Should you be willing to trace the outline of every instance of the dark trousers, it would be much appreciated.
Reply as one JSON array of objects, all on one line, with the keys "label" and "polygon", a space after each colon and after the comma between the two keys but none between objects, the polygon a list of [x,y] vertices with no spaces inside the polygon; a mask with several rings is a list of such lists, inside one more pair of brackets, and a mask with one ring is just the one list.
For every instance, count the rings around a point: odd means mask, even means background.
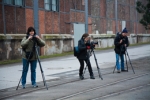
[{"label": "dark trousers", "polygon": [[23,65],[22,79],[22,85],[25,85],[26,83],[26,78],[29,66],[30,63],[31,73],[31,79],[32,85],[36,85],[36,72],[37,60],[29,61],[25,60],[27,59],[22,59]]},{"label": "dark trousers", "polygon": [[84,61],[85,61],[88,67],[88,69],[91,77],[93,74],[93,73],[90,61],[89,59],[78,59],[80,63],[79,75],[82,75],[83,73],[84,65]]}]

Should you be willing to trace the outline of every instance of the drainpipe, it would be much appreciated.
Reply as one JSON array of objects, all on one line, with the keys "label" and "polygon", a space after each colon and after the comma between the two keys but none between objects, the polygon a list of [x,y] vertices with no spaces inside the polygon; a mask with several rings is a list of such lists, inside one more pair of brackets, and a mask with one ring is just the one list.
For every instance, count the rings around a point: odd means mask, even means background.
[{"label": "drainpipe", "polygon": [[115,13],[116,25],[116,35],[118,31],[118,24],[117,11],[117,0],[115,0]]},{"label": "drainpipe", "polygon": [[[138,44],[138,34],[137,36],[138,30],[138,23],[137,19],[138,21],[137,16],[137,10],[136,13],[136,41]],[[137,0],[134,1],[137,2]]]},{"label": "drainpipe", "polygon": [[85,0],[85,33],[88,33],[88,0]]},{"label": "drainpipe", "polygon": [[39,35],[39,22],[38,18],[39,20],[38,9],[38,0],[34,0],[34,4],[33,8],[34,12],[34,27],[36,31],[37,35]]},{"label": "drainpipe", "polygon": [[5,36],[6,34],[6,28],[5,17],[5,13],[4,4],[4,0],[2,0],[2,10],[3,18],[3,22],[4,28],[3,26],[4,34]]},{"label": "drainpipe", "polygon": [[[34,27],[36,31],[37,35],[41,35],[39,33],[39,21],[38,8],[38,0],[34,0],[33,4],[34,4],[33,8],[34,18]],[[40,53],[41,55],[40,48],[37,48],[40,56]]]}]

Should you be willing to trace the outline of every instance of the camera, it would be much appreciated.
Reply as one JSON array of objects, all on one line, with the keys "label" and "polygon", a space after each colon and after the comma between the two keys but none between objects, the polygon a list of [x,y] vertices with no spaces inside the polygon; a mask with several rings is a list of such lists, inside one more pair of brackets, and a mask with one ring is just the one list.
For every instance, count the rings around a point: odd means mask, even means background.
[{"label": "camera", "polygon": [[96,44],[97,45],[98,45],[98,41],[91,41],[90,45],[92,50],[93,49],[94,49]]}]

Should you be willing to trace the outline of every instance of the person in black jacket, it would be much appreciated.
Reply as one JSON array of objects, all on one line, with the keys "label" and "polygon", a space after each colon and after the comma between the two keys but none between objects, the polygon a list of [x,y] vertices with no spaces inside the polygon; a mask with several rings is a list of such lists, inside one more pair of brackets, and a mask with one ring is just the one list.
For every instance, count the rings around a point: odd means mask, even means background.
[{"label": "person in black jacket", "polygon": [[[124,30],[120,33],[122,34],[117,35],[114,41],[115,49],[114,48],[116,55],[116,62],[117,72],[119,73],[122,71],[126,71],[124,67],[124,56],[126,49],[127,46],[128,48],[129,44],[127,34],[128,32],[126,28],[124,28]],[[120,55],[121,63],[121,71],[120,70],[119,57]]]},{"label": "person in black jacket", "polygon": [[90,73],[90,77],[91,79],[95,79],[92,69],[91,64],[89,59],[90,55],[87,51],[87,49],[90,49],[90,46],[89,39],[90,41],[89,34],[85,33],[86,34],[83,34],[81,38],[78,42],[78,46],[79,50],[80,51],[78,56],[77,57],[80,63],[79,75],[80,79],[84,80],[82,79],[84,79],[83,73],[84,65],[84,61],[85,61],[88,67],[89,73]]}]

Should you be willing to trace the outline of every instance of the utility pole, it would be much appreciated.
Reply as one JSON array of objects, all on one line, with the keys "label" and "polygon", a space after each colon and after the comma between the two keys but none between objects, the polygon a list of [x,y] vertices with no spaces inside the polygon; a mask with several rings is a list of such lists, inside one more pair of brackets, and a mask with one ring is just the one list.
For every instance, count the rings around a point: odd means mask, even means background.
[{"label": "utility pole", "polygon": [[[138,18],[137,14],[137,10],[136,12],[136,36],[137,40],[136,38],[138,44],[138,34],[137,36],[138,30],[138,21],[137,20],[138,20],[137,16]],[[134,1],[137,2],[137,0]]]},{"label": "utility pole", "polygon": [[88,33],[88,0],[84,0],[85,2],[85,33]]},{"label": "utility pole", "polygon": [[2,0],[2,11],[3,19],[3,23],[4,27],[3,28],[4,32],[3,30],[5,36],[6,34],[6,28],[5,17],[5,13],[4,4],[4,0]]},{"label": "utility pole", "polygon": [[39,35],[39,21],[38,8],[38,0],[34,0],[34,5],[33,9],[34,13],[34,27],[36,31],[37,35]]},{"label": "utility pole", "polygon": [[118,15],[117,10],[118,12],[117,7],[117,0],[115,0],[115,13],[116,25],[116,35],[118,31],[118,18],[117,13]]}]

